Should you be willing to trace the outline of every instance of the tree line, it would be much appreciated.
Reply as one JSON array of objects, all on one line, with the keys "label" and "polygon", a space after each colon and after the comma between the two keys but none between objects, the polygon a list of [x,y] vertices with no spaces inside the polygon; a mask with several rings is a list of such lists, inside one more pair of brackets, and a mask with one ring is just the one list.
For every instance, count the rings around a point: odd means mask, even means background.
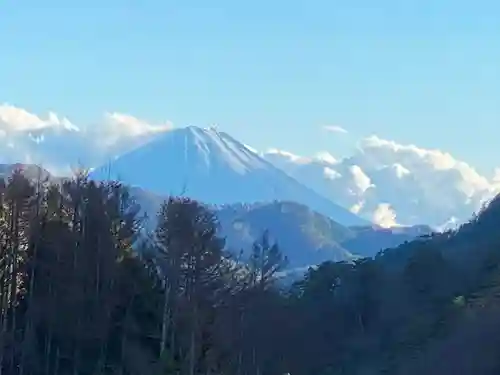
[{"label": "tree line", "polygon": [[267,235],[254,244],[250,257],[244,261],[226,251],[223,239],[217,236],[217,221],[215,215],[202,204],[185,198],[171,198],[164,203],[158,215],[158,226],[152,236],[146,237],[141,232],[142,218],[138,215],[140,208],[123,185],[117,182],[97,183],[88,180],[83,173],[61,184],[49,184],[44,181],[28,181],[19,170],[6,181],[0,180],[0,374],[180,374],[265,373],[262,363],[270,356],[259,342],[264,339],[257,327],[258,318],[265,315],[276,273],[282,269],[286,262],[276,246],[269,243]]},{"label": "tree line", "polygon": [[280,284],[278,274],[286,268],[287,260],[265,232],[252,248],[242,252],[227,249],[220,235],[215,213],[199,202],[184,197],[170,197],[161,207],[154,232],[146,235],[139,206],[126,187],[117,182],[95,183],[81,173],[59,184],[28,180],[17,170],[7,181],[0,180],[0,375],[161,374],[194,375],[278,375],[459,374],[497,374],[500,370],[499,342],[500,238],[496,231],[500,218],[500,200],[496,200],[458,231],[436,234],[380,252],[376,257],[349,262],[326,262],[311,270],[291,285]]}]

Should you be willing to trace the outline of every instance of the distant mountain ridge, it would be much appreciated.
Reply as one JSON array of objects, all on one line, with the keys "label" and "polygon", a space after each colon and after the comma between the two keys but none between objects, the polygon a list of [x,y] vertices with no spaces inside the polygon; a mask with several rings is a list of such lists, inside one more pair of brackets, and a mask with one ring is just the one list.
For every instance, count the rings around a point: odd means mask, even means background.
[{"label": "distant mountain ridge", "polygon": [[357,256],[351,253],[340,245],[341,242],[352,237],[353,233],[346,227],[341,225],[327,217],[316,212],[303,205],[292,202],[284,202],[280,201],[264,204],[242,205],[234,205],[222,207],[216,211],[220,224],[222,233],[226,239],[226,245],[235,251],[241,250],[250,250],[253,242],[257,240],[267,230],[271,240],[278,243],[282,251],[288,258],[292,268],[301,267],[320,263],[326,260],[340,261],[353,259]]},{"label": "distant mountain ridge", "polygon": [[14,171],[18,170],[22,171],[24,176],[31,180],[35,180],[39,179],[43,181],[47,179],[53,181],[54,181],[58,178],[53,177],[48,171],[41,167],[33,164],[15,163],[17,164],[0,164],[0,178],[8,178]]},{"label": "distant mountain ridge", "polygon": [[107,165],[93,171],[89,177],[96,180],[117,179],[134,187],[138,187],[158,195],[185,195],[208,204],[223,204],[269,202],[276,200],[292,201],[306,205],[344,225],[368,225],[368,221],[363,219],[305,186],[224,132],[220,132],[213,128],[205,129],[192,126],[185,128],[175,129],[167,132],[152,141],[121,156]]},{"label": "distant mountain ridge", "polygon": [[320,263],[327,260],[336,261],[351,261],[358,258],[375,256],[381,250],[398,246],[417,237],[431,233],[432,229],[428,226],[410,227],[402,227],[391,229],[381,228],[373,225],[352,227],[344,226],[319,213],[312,210],[308,207],[294,202],[279,201],[269,203],[246,205],[229,205],[219,208],[216,213],[221,225],[221,232],[226,239],[226,245],[234,251],[251,249],[252,243],[256,240],[267,230],[271,240],[278,243],[282,251],[288,258],[292,269],[306,268]]}]

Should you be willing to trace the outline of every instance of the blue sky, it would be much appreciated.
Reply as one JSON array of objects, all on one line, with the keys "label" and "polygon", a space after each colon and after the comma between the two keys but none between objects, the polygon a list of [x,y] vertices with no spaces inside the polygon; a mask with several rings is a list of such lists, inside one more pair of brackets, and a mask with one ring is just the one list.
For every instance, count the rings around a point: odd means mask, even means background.
[{"label": "blue sky", "polygon": [[[422,0],[288,0],[263,1],[205,0],[88,0],[84,1],[40,0],[5,0],[0,3],[0,100],[37,112],[55,111],[68,117],[75,123],[96,123],[105,111],[123,112],[155,122],[170,120],[177,126],[218,124],[233,135],[257,148],[277,147],[307,155],[326,148],[337,156],[344,154],[356,139],[373,134],[402,143],[414,143],[422,147],[443,149],[483,170],[489,170],[500,164],[497,159],[500,116],[500,4],[496,1]],[[351,132],[348,136],[326,133],[320,129],[325,124],[342,126]]]}]

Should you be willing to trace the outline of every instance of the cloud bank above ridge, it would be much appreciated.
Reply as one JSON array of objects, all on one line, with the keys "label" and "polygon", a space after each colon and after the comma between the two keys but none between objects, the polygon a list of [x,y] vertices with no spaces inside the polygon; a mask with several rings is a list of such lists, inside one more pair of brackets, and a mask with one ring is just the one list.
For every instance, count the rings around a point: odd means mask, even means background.
[{"label": "cloud bank above ridge", "polygon": [[[479,174],[469,163],[458,160],[447,152],[422,148],[415,145],[405,145],[373,135],[359,140],[357,149],[352,155],[337,157],[328,152],[318,150],[313,157],[294,154],[288,151],[273,149],[259,154],[298,180],[326,197],[358,214],[383,226],[392,226],[396,224],[428,224],[436,226],[447,224],[451,225],[466,220],[481,208],[482,204],[500,191],[500,167],[491,178]],[[117,155],[139,146],[173,127],[170,122],[151,123],[128,114],[113,112],[104,113],[99,121],[90,127],[76,124],[69,119],[54,112],[37,114],[10,104],[0,104],[0,163],[39,163],[56,175],[70,174],[70,168],[80,165],[90,167],[105,163]],[[344,133],[341,127],[335,127],[337,133]],[[259,151],[246,146],[254,152]]]},{"label": "cloud bank above ridge", "polygon": [[296,154],[292,159],[285,151],[271,150],[262,154],[265,158],[279,166],[292,176],[329,198],[359,214],[383,226],[391,226],[396,223],[405,224],[429,224],[438,227],[447,223],[451,225],[466,220],[486,202],[500,191],[500,168],[492,179],[480,174],[466,162],[455,159],[451,154],[440,150],[425,149],[414,145],[405,145],[373,135],[359,141],[357,150],[353,155],[339,159],[334,163],[328,163],[318,158],[307,158]]},{"label": "cloud bank above ridge", "polygon": [[105,113],[95,125],[89,126],[82,126],[74,124],[67,118],[52,112],[42,115],[32,113],[22,108],[9,104],[0,104],[0,145],[5,152],[0,152],[0,163],[13,163],[17,162],[41,164],[47,169],[56,174],[65,174],[70,173],[72,167],[82,166],[87,167],[93,167],[120,153],[138,146],[155,136],[172,128],[172,124],[168,122],[153,124],[130,115],[116,112]]}]

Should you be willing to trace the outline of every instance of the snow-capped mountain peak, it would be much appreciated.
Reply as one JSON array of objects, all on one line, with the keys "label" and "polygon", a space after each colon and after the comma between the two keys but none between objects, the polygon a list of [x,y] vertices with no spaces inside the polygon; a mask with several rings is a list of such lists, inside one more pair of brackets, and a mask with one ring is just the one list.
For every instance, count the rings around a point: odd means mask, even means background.
[{"label": "snow-capped mountain peak", "polygon": [[220,162],[227,163],[235,171],[241,174],[247,173],[251,169],[270,167],[268,163],[241,143],[237,141],[226,133],[220,131],[215,127],[201,128],[194,126],[189,126],[181,133],[182,129],[175,130],[184,137],[185,145],[185,152],[187,153],[190,147],[194,147],[201,153],[206,164],[209,168],[213,162],[215,167]]},{"label": "snow-capped mountain peak", "polygon": [[121,180],[128,184],[140,187],[158,195],[183,194],[210,204],[252,203],[262,201],[285,200],[294,201],[307,205],[341,223],[348,225],[366,224],[366,221],[311,190],[295,180],[230,135],[215,128],[201,128],[194,126],[175,129],[162,134],[148,143],[116,159],[108,165],[97,169],[92,173],[91,178],[98,179],[112,178]]}]

